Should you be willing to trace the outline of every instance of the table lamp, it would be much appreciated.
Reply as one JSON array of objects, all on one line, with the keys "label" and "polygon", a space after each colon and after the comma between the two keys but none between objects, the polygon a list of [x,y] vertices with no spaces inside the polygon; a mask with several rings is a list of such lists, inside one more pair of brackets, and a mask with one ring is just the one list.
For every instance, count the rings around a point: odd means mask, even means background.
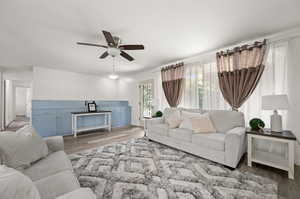
[{"label": "table lamp", "polygon": [[265,95],[267,96],[262,96],[262,109],[265,110],[274,110],[273,116],[272,114],[271,117],[271,131],[278,132],[282,132],[282,119],[281,115],[279,115],[277,110],[287,110],[288,108],[288,99],[287,95]]}]

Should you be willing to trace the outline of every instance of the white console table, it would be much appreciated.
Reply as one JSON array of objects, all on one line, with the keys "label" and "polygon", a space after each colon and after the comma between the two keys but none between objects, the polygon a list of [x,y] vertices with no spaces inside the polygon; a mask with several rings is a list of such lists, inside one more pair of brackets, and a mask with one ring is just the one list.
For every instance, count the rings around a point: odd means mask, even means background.
[{"label": "white console table", "polygon": [[[77,138],[77,133],[80,132],[86,131],[99,129],[104,128],[108,128],[109,131],[111,131],[111,111],[98,111],[96,112],[73,112],[71,113],[72,117],[72,132],[75,138],[76,136]],[[84,127],[78,128],[77,121],[79,117],[92,116],[94,115],[104,115],[105,119],[105,121],[103,125],[93,126]]]}]

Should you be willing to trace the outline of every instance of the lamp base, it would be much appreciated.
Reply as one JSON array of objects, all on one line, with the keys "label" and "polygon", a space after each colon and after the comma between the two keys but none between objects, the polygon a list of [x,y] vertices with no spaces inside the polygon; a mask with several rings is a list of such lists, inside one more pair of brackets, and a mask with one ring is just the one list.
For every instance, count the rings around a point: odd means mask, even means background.
[{"label": "lamp base", "polygon": [[282,132],[282,119],[281,115],[278,114],[277,110],[274,110],[274,114],[272,115],[271,116],[271,131],[278,132]]}]

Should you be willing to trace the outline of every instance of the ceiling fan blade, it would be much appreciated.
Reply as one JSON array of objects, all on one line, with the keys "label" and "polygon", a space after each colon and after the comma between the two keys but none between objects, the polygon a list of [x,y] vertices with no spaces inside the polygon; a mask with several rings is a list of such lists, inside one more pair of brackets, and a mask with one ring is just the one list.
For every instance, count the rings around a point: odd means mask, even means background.
[{"label": "ceiling fan blade", "polygon": [[77,42],[78,45],[82,45],[93,46],[100,47],[107,48],[107,46],[96,44],[89,43],[81,42]]},{"label": "ceiling fan blade", "polygon": [[144,45],[120,45],[119,48],[121,48],[123,50],[144,50],[144,48],[145,50]]},{"label": "ceiling fan blade", "polygon": [[130,55],[123,51],[121,51],[120,55],[126,59],[130,61],[133,61],[134,59],[134,58],[130,56]]},{"label": "ceiling fan blade", "polygon": [[98,58],[103,59],[105,58],[109,55],[107,51],[105,52]]},{"label": "ceiling fan blade", "polygon": [[104,35],[109,46],[115,46],[115,42],[111,33],[106,31],[102,31]]}]

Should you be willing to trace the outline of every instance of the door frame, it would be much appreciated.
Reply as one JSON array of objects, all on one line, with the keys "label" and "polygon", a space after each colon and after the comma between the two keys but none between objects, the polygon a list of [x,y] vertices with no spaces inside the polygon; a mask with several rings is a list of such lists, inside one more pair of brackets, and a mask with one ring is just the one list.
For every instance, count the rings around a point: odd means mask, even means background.
[{"label": "door frame", "polygon": [[[147,79],[149,80],[144,80],[140,82],[139,82],[138,86],[139,92],[139,108],[138,112],[139,116],[139,120],[140,124],[143,124],[144,122],[143,111],[142,106],[143,108],[143,94],[141,89],[142,85],[149,84],[153,85],[152,86],[151,89],[152,97],[152,101],[155,97],[155,83],[154,79]],[[153,106],[151,103],[151,113],[153,110]]]}]

